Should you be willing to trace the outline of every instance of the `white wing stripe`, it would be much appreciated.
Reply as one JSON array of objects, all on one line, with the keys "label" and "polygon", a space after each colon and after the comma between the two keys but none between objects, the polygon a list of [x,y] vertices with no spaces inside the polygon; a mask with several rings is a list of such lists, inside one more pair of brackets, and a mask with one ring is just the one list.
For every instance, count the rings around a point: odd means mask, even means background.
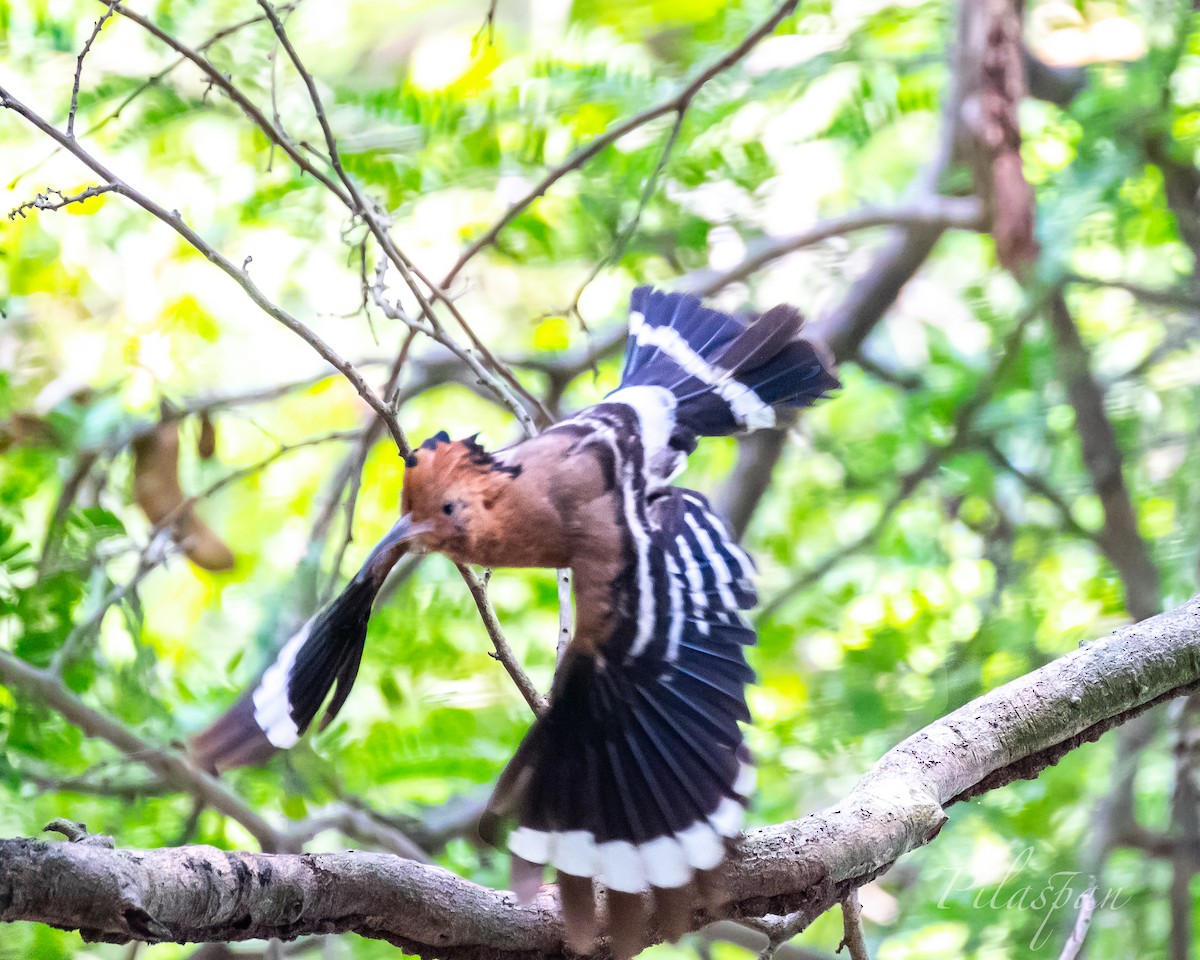
[{"label": "white wing stripe", "polygon": [[739,423],[751,429],[773,427],[776,422],[775,410],[763,401],[751,388],[735,379],[733,372],[704,360],[674,328],[665,326],[648,326],[642,313],[630,314],[630,333],[638,344],[657,347],[686,372],[712,388],[729,406],[734,417]]},{"label": "white wing stripe", "polygon": [[669,662],[677,661],[679,644],[685,619],[683,591],[680,579],[680,570],[673,556],[667,552],[666,563],[668,572],[671,607],[667,649],[665,658]]},{"label": "white wing stripe", "polygon": [[698,524],[693,514],[689,512],[686,516],[686,521],[708,555],[709,562],[714,569],[716,576],[716,586],[724,605],[729,609],[737,609],[737,603],[728,585],[733,579],[726,563],[710,537],[709,533]]},{"label": "white wing stripe", "polygon": [[252,696],[255,722],[272,745],[281,749],[288,749],[299,741],[299,730],[291,716],[291,706],[288,687],[291,673],[298,654],[307,639],[314,618],[312,618],[283,646],[275,660],[264,673]]}]

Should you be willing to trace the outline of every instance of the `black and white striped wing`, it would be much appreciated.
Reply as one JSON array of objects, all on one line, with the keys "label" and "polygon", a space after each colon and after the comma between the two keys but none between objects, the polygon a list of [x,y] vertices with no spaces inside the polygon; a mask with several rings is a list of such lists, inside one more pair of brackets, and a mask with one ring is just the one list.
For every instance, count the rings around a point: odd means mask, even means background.
[{"label": "black and white striped wing", "polygon": [[[493,809],[513,815],[518,825],[509,838],[509,849],[523,860],[554,866],[562,876],[590,878],[619,893],[678,889],[689,885],[698,871],[713,870],[724,858],[726,841],[738,835],[755,778],[739,723],[750,720],[743,689],[754,678],[743,651],[756,637],[739,612],[755,603],[751,564],[698,494],[673,488],[647,505],[649,547],[622,583],[630,593],[621,604],[640,615],[628,618],[592,656],[569,652],[561,667],[549,713],[535,725],[498,786]],[[640,587],[651,583],[649,606]]]}]

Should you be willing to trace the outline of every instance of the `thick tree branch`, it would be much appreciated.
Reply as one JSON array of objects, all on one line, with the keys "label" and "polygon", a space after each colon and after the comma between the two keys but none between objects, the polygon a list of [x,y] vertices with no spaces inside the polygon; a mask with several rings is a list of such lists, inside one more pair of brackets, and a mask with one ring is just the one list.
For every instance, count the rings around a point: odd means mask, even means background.
[{"label": "thick tree branch", "polygon": [[[562,929],[552,893],[545,892],[530,906],[518,906],[511,894],[485,889],[435,867],[379,854],[270,855],[222,852],[204,846],[137,852],[14,838],[0,842],[0,921],[35,921],[77,930],[96,940],[231,940],[349,931],[391,942],[413,953],[446,960],[556,956],[563,952]],[[944,807],[1016,780],[1034,777],[1067,753],[1155,703],[1200,685],[1200,596],[1181,607],[1091,643],[968,704],[912,736],[886,754],[841,803],[806,818],[750,832],[727,870],[726,887],[730,898],[719,917],[742,918],[795,913],[801,927],[912,850],[934,839],[948,820]],[[697,924],[717,917],[696,915]]]}]

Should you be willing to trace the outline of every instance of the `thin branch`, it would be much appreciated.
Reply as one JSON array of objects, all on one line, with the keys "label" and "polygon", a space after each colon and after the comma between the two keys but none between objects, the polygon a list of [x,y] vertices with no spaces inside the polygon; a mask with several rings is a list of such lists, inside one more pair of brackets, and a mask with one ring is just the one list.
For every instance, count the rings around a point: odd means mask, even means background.
[{"label": "thin branch", "polygon": [[332,595],[337,586],[346,552],[353,541],[353,529],[358,497],[361,489],[363,472],[367,458],[373,445],[365,431],[349,457],[347,466],[349,477],[348,489],[343,500],[344,531],[341,543],[330,566],[329,580],[320,593],[320,603],[325,603]]},{"label": "thin branch", "polygon": [[901,505],[918,490],[925,480],[934,475],[948,457],[960,451],[966,443],[966,433],[957,433],[951,443],[931,448],[916,468],[900,477],[895,492],[883,506],[874,523],[857,537],[827,554],[822,560],[793,578],[790,583],[759,608],[754,619],[756,624],[766,623],[784,606],[797,597],[809,586],[817,582],[848,557],[878,540]]},{"label": "thin branch", "polygon": [[61,679],[50,671],[37,668],[6,651],[0,650],[0,677],[15,692],[24,697],[44,703],[86,734],[104,740],[153,771],[165,782],[204,801],[209,806],[241,824],[266,850],[287,850],[286,836],[215,778],[198,769],[181,753],[171,748],[154,746],[112,717],[87,705],[66,687]]},{"label": "thin branch", "polygon": [[[785,256],[837,236],[883,226],[937,230],[939,234],[949,229],[977,231],[983,227],[983,207],[977,199],[946,197],[931,195],[893,207],[867,207],[823,220],[794,235],[772,239],[762,244],[737,265],[721,273],[697,276],[689,288],[701,296],[708,296],[759,271],[767,265]],[[890,299],[883,306],[890,306]]]},{"label": "thin branch", "polygon": [[502,664],[536,716],[542,716],[548,703],[525,673],[504,636],[487,591],[487,579],[479,577],[466,565],[456,564],[458,569],[470,592],[494,648],[492,656]]},{"label": "thin branch", "polygon": [[1071,505],[1044,478],[1023,469],[1008,457],[991,436],[982,440],[981,444],[985,452],[995,465],[1009,473],[1023,484],[1033,494],[1046,500],[1056,508],[1063,523],[1077,536],[1092,543],[1101,544],[1101,538],[1099,534],[1084,527],[1075,519]]},{"label": "thin branch", "polygon": [[177,518],[199,502],[209,498],[226,487],[261,472],[280,459],[298,450],[333,442],[346,442],[359,440],[362,430],[342,430],[304,439],[304,440],[279,445],[276,450],[264,457],[244,467],[231,471],[215,481],[198,493],[188,497],[154,526],[152,533],[157,533],[168,528]]},{"label": "thin branch", "polygon": [[110,192],[115,189],[110,183],[87,188],[76,195],[67,196],[61,191],[54,188],[49,188],[36,195],[34,199],[20,204],[8,212],[8,219],[15,220],[18,216],[25,220],[28,211],[33,210],[49,212],[56,211],[72,204],[81,203],[91,198]]},{"label": "thin branch", "polygon": [[1071,273],[1065,276],[1066,283],[1085,286],[1118,289],[1129,293],[1136,299],[1152,305],[1178,309],[1193,314],[1200,314],[1200,297],[1183,290],[1167,290],[1152,288],[1121,279],[1107,279]]},{"label": "thin branch", "polygon": [[121,602],[138,587],[148,574],[162,565],[171,554],[171,545],[166,531],[159,531],[151,536],[146,546],[140,553],[135,573],[125,582],[114,586],[101,600],[96,609],[86,618],[75,624],[52,658],[49,670],[54,675],[61,676],[63,670],[75,657],[83,643],[97,632],[110,609]]},{"label": "thin branch", "polygon": [[[434,339],[451,349],[496,392],[528,431],[532,432],[533,425],[528,413],[507,387],[512,388],[536,405],[536,401],[510,372],[494,358],[444,290],[428,281],[412,261],[399,250],[382,220],[382,212],[367,200],[344,168],[336,140],[313,76],[306,68],[269,0],[259,0],[259,4],[271,24],[276,36],[305,85],[315,115],[323,134],[330,164],[344,188],[344,202],[352,213],[362,218],[392,265],[398,270],[436,335]],[[444,333],[431,304],[417,284],[418,279],[426,285],[435,299],[440,300],[454,316],[490,369],[484,368],[469,350],[465,350]],[[492,376],[493,369],[509,387]]]},{"label": "thin branch", "polygon": [[37,580],[42,580],[50,569],[58,552],[70,512],[85,482],[96,464],[99,456],[95,453],[80,449],[75,454],[70,472],[64,480],[49,519],[38,560]]},{"label": "thin branch", "polygon": [[70,138],[74,139],[74,124],[77,111],[83,65],[86,57],[106,22],[112,17],[115,11],[111,4],[103,15],[98,19],[78,56],[75,70],[69,111],[66,128],[66,135]]},{"label": "thin branch", "polygon": [[398,828],[373,815],[369,811],[338,802],[311,814],[303,820],[290,827],[287,833],[292,849],[301,849],[305,843],[326,830],[335,830],[350,838],[404,858],[424,863],[431,863],[429,855]]},{"label": "thin branch", "polygon": [[494,243],[501,232],[508,226],[530,205],[570,172],[580,169],[596,155],[628,134],[662,116],[686,111],[692,101],[708,82],[737,64],[762,40],[771,34],[798,7],[800,0],[784,0],[768,17],[727,53],[702,70],[676,94],[622,122],[575,151],[561,164],[548,171],[527,193],[511,205],[498,221],[464,250],[441,282],[441,287],[448,289],[462,270],[480,251]]},{"label": "thin branch", "polygon": [[40,791],[48,793],[71,793],[117,799],[125,803],[131,803],[149,797],[161,796],[174,790],[158,779],[139,781],[131,779],[125,771],[121,771],[116,779],[108,780],[94,780],[86,776],[56,777],[21,769],[20,774],[21,780],[34,784]]},{"label": "thin branch", "polygon": [[[269,141],[278,145],[297,166],[327,189],[354,215],[363,219],[420,304],[430,329],[437,331],[435,339],[459,355],[467,365],[505,401],[519,421],[529,429],[532,425],[529,415],[512,395],[470,351],[464,350],[442,331],[431,305],[414,280],[414,275],[428,286],[436,298],[447,304],[487,361],[491,355],[466,323],[449,297],[439,288],[428,281],[394,244],[374,207],[366,201],[342,168],[336,144],[313,80],[296,53],[274,7],[263,5],[264,14],[305,82],[330,152],[326,158],[337,174],[340,184],[312,164],[304,153],[223,73],[208,59],[160,28],[147,18],[127,8],[117,0],[98,0],[117,10],[198,67],[205,75],[210,85],[222,91],[262,131]],[[389,417],[368,399],[387,425],[402,454],[410,452],[395,417]],[[524,390],[512,375],[497,365],[497,371],[520,391]]]},{"label": "thin branch", "polygon": [[[368,387],[354,368],[339,357],[302,323],[269,301],[255,285],[244,268],[238,268],[211,247],[184,223],[178,213],[167,211],[137,191],[120,181],[74,141],[68,139],[0,88],[0,105],[16,111],[75,155],[109,183],[112,189],[128,197],[177,231],[234,279],[264,311],[300,335],[351,381],[388,427],[401,452],[407,452],[408,445],[393,411]],[[346,186],[344,192],[326,178],[323,182],[352,209],[366,212],[366,204],[340,166],[334,139],[311,77],[305,77],[327,140],[331,160]],[[121,12],[130,16],[204,69],[215,71],[207,61],[136,14],[130,14],[122,7]],[[301,72],[303,67],[277,17],[273,16],[268,4],[264,9],[282,43]],[[287,138],[250,103],[248,113],[266,131],[281,138],[281,146]],[[410,326],[417,327],[417,322],[410,320],[384,297],[378,295],[377,300],[388,315],[408,321]],[[776,12],[776,16],[755,33],[766,36],[796,2],[792,1]],[[703,84],[695,81],[680,94],[679,109],[684,109]],[[437,327],[423,326],[421,330],[453,350],[456,346]],[[481,377],[487,374],[469,352],[458,352]],[[238,91],[218,72],[212,80],[233,96]],[[538,701],[528,682],[518,685],[531,706]],[[707,71],[708,78],[737,61],[728,57]],[[499,648],[504,641],[496,628],[487,627],[494,643],[500,638]],[[752,36],[738,49],[747,53],[756,35]],[[514,668],[519,671],[519,666],[513,661],[504,665],[515,678]],[[467,583],[479,606],[478,586]],[[386,246],[390,244],[384,232],[380,241]],[[514,413],[520,409],[513,401]]]},{"label": "thin branch", "polygon": [[59,675],[77,654],[80,646],[98,630],[109,610],[132,592],[149,573],[163,565],[171,554],[164,542],[176,521],[185,516],[200,502],[209,498],[226,487],[262,471],[281,458],[297,450],[325,443],[358,439],[360,431],[338,431],[289,444],[282,444],[271,454],[245,467],[231,471],[198,493],[185,498],[157,522],[151,530],[146,543],[140,552],[135,572],[129,580],[113,588],[86,619],[75,625],[54,656],[50,668],[52,674]]},{"label": "thin branch", "polygon": [[[352,209],[352,203],[342,186],[313,164],[302,150],[280,129],[223,73],[202,53],[179,40],[136,11],[132,10],[119,0],[97,0],[133,22],[200,69],[208,83],[229,98],[254,124],[260,128],[270,141],[275,142],[302,171],[312,177],[333,194],[344,205]],[[265,17],[256,18],[254,22],[262,21]]]},{"label": "thin branch", "polygon": [[[260,309],[300,337],[349,381],[359,395],[383,420],[399,447],[407,450],[407,440],[393,412],[369,386],[355,367],[344,359],[309,327],[269,299],[255,283],[245,269],[237,266],[213,247],[191,228],[177,211],[170,211],[122,180],[87,151],[16,98],[4,88],[0,86],[0,107],[13,111],[72,154],[106,182],[111,190],[129,199],[176,232],[237,283]],[[130,15],[122,8],[122,14]]]},{"label": "thin branch", "polygon": [[569,307],[563,313],[576,315],[583,321],[579,313],[579,303],[587,288],[605,267],[616,262],[639,226],[645,210],[656,191],[659,180],[668,163],[682,129],[686,114],[686,108],[679,111],[665,141],[657,163],[644,185],[634,212],[627,224],[619,231],[609,252],[598,261],[578,288]]},{"label": "thin branch", "polygon": [[479,29],[475,34],[472,42],[473,48],[477,47],[481,39],[486,35],[488,45],[493,46],[495,42],[495,26],[498,4],[498,0],[490,0],[486,14],[483,22]]},{"label": "thin branch", "polygon": [[[730,943],[760,956],[766,951],[771,950],[771,960],[833,960],[832,955],[805,946],[789,943],[774,945],[769,934],[762,930],[759,924],[749,922],[719,921],[705,927],[694,935],[702,947],[718,942]],[[698,949],[700,960],[710,960],[709,952]]]},{"label": "thin branch", "polygon": [[[90,136],[120,117],[126,108],[150,89],[159,85],[175,70],[188,60],[181,56],[158,73],[150,77],[124,97],[113,110],[96,123],[83,132],[83,136]],[[197,52],[204,53],[220,42],[250,26],[262,22],[265,18],[259,15],[235,23],[218,30],[196,48]],[[14,185],[38,169],[60,152],[62,148],[56,145],[44,158],[27,168],[12,179],[11,184]],[[278,10],[291,10],[298,6],[301,0],[293,0],[280,6]]]}]

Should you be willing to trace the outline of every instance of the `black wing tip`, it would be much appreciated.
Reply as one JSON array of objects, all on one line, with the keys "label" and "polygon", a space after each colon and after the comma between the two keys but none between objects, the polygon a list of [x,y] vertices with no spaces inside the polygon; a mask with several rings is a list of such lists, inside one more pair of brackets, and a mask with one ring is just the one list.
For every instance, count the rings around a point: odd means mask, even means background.
[{"label": "black wing tip", "polygon": [[[321,730],[332,722],[346,701],[359,670],[372,605],[393,558],[377,559],[374,554],[335,600],[308,622],[277,651],[272,662],[235,704],[207,728],[191,738],[188,749],[195,762],[205,770],[216,771],[263,763],[304,735],[325,705]],[[265,691],[267,699],[286,697],[286,705],[276,700],[265,704],[267,720],[260,720],[259,706],[254,699]],[[262,723],[287,739],[281,747],[273,739]],[[275,678],[267,682],[274,670]]]}]

